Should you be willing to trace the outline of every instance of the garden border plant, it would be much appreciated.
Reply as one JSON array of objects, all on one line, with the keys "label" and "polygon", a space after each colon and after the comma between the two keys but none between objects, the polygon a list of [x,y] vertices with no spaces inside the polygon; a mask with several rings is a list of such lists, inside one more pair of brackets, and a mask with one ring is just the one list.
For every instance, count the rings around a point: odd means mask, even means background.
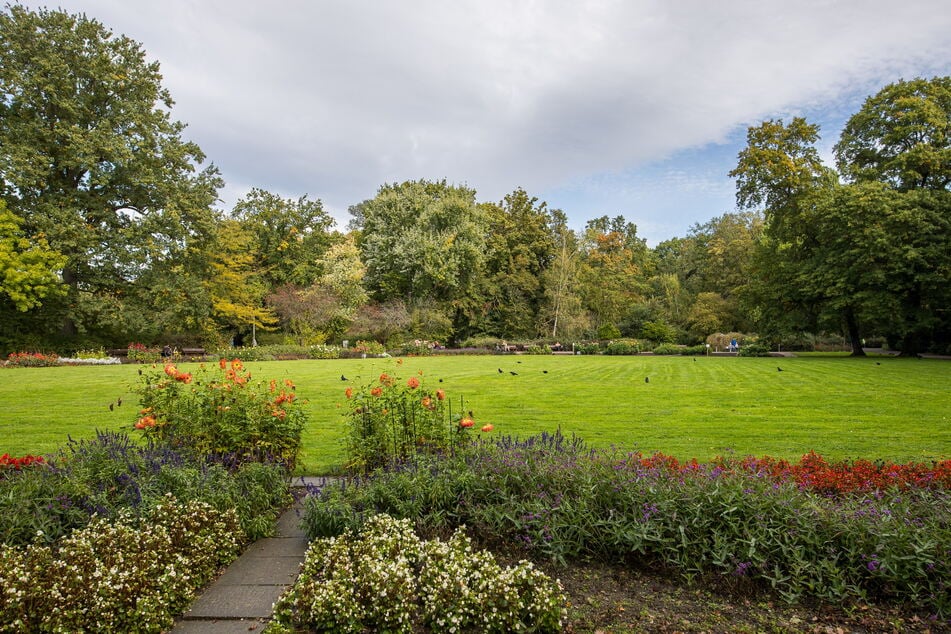
[{"label": "garden border plant", "polygon": [[951,573],[951,461],[933,465],[823,464],[815,455],[794,466],[766,459],[722,459],[713,463],[680,463],[668,456],[590,450],[582,441],[544,434],[521,441],[509,439],[478,443],[460,455],[422,460],[399,469],[379,470],[374,477],[329,488],[306,501],[304,518],[309,536],[318,537],[357,527],[373,512],[411,519],[423,534],[465,524],[486,545],[528,553],[563,565],[583,557],[670,569],[688,581],[717,578],[771,591],[791,602],[802,600],[899,602],[948,618],[951,612],[948,588]]},{"label": "garden border plant", "polygon": [[421,625],[437,632],[560,632],[567,619],[567,603],[559,584],[524,560],[511,567],[500,566],[490,552],[473,550],[472,541],[461,528],[448,540],[421,540],[413,531],[411,522],[381,514],[372,517],[357,531],[311,542],[298,580],[275,606],[274,616],[266,631],[272,634],[297,631],[362,632],[366,631],[413,632]]}]

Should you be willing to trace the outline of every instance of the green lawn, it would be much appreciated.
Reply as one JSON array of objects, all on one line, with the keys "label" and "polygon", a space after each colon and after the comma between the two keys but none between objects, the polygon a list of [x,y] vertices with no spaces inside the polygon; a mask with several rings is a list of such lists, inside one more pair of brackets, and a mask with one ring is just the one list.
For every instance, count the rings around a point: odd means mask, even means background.
[{"label": "green lawn", "polygon": [[[385,371],[406,378],[422,369],[424,386],[443,388],[456,405],[462,397],[479,424],[494,423],[495,433],[525,435],[558,428],[579,435],[595,445],[664,452],[683,458],[707,459],[726,452],[796,458],[813,449],[830,458],[880,458],[900,461],[951,458],[951,361],[880,358],[856,359],[837,357],[769,358],[613,357],[568,356],[411,357],[398,367],[394,359],[246,363],[255,378],[290,378],[297,384],[299,396],[307,400],[310,419],[304,435],[303,469],[308,473],[324,473],[342,462],[344,387],[368,384]],[[121,366],[6,369],[0,372],[0,454],[49,453],[68,437],[89,437],[95,429],[131,428],[137,409],[130,388],[137,378],[137,366]],[[121,397],[124,404],[108,410]]]}]

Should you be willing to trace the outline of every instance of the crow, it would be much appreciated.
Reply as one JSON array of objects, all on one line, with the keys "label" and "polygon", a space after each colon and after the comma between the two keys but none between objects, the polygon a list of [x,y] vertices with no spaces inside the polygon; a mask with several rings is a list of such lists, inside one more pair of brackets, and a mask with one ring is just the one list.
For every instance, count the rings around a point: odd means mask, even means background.
[{"label": "crow", "polygon": [[439,381],[437,382],[442,383],[443,381],[443,379],[441,378],[437,380]]},{"label": "crow", "polygon": [[881,363],[876,361],[876,365],[880,366],[881,364]]},{"label": "crow", "polygon": [[499,374],[503,374],[504,373],[502,369],[500,368],[498,368],[498,372]]},{"label": "crow", "polygon": [[346,381],[348,380],[343,373],[340,377],[340,380],[342,381]]},{"label": "crow", "polygon": [[649,383],[650,382],[649,377],[645,377],[645,383]]},{"label": "crow", "polygon": [[510,374],[513,376],[517,376],[518,374],[518,373],[514,371],[510,371]]},{"label": "crow", "polygon": [[777,367],[777,370],[778,372],[782,372],[783,370],[781,367]]},{"label": "crow", "polygon": [[543,370],[543,374],[547,374],[548,372],[547,370]]},{"label": "crow", "polygon": [[516,361],[517,364],[521,364],[523,362],[519,361]]},{"label": "crow", "polygon": [[122,399],[120,398],[118,398],[116,404],[117,406],[121,406],[122,404]]},{"label": "crow", "polygon": [[112,403],[110,403],[109,406],[108,405],[110,411],[113,411],[114,409],[114,404]]}]

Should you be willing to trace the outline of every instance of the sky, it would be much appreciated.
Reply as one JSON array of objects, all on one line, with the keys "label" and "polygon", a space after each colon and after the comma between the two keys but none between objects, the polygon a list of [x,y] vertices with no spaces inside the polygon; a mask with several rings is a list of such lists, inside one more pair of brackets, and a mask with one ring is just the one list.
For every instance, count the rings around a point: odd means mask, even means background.
[{"label": "sky", "polygon": [[320,199],[343,231],[349,219],[347,207],[373,197],[382,184],[421,179],[444,180],[476,189],[478,201],[498,201],[518,187],[568,215],[570,226],[580,230],[591,217],[623,215],[651,245],[687,234],[692,226],[735,210],[733,170],[748,127],[767,119],[801,116],[821,126],[820,150],[828,161],[842,126],[870,95],[900,79],[951,75],[951,4],[946,0],[616,0],[406,0],[57,0],[54,5],[27,0],[23,4],[82,13],[141,43],[149,59],[160,62],[163,82],[175,101],[172,117],[188,125],[184,137],[197,143],[226,180],[219,207],[227,211],[254,186],[290,198]]}]

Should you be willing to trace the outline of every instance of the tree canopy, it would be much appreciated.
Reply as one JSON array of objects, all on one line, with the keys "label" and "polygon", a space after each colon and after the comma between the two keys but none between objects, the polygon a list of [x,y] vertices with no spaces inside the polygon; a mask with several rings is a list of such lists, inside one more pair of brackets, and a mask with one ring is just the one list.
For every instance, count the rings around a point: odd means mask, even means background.
[{"label": "tree canopy", "polygon": [[908,354],[951,347],[951,77],[898,81],[871,95],[846,124],[835,146],[835,167],[823,163],[818,147],[820,128],[801,117],[752,125],[734,170],[737,207],[650,248],[631,219],[617,213],[590,218],[582,227],[570,227],[568,215],[518,187],[495,202],[481,201],[472,187],[426,178],[382,185],[371,198],[350,206],[349,234],[340,233],[320,200],[253,188],[229,210],[216,209],[222,178],[172,114],[173,100],[163,85],[159,64],[148,60],[141,45],[84,15],[8,4],[0,13],[0,342],[7,352],[28,341],[49,347],[122,346],[132,341],[225,344],[258,329],[273,328],[272,338],[311,344],[343,339],[413,340],[532,339],[554,342],[623,337],[694,344],[717,331],[743,331],[779,341],[805,333],[844,333],[860,355],[864,337],[879,337]]}]

